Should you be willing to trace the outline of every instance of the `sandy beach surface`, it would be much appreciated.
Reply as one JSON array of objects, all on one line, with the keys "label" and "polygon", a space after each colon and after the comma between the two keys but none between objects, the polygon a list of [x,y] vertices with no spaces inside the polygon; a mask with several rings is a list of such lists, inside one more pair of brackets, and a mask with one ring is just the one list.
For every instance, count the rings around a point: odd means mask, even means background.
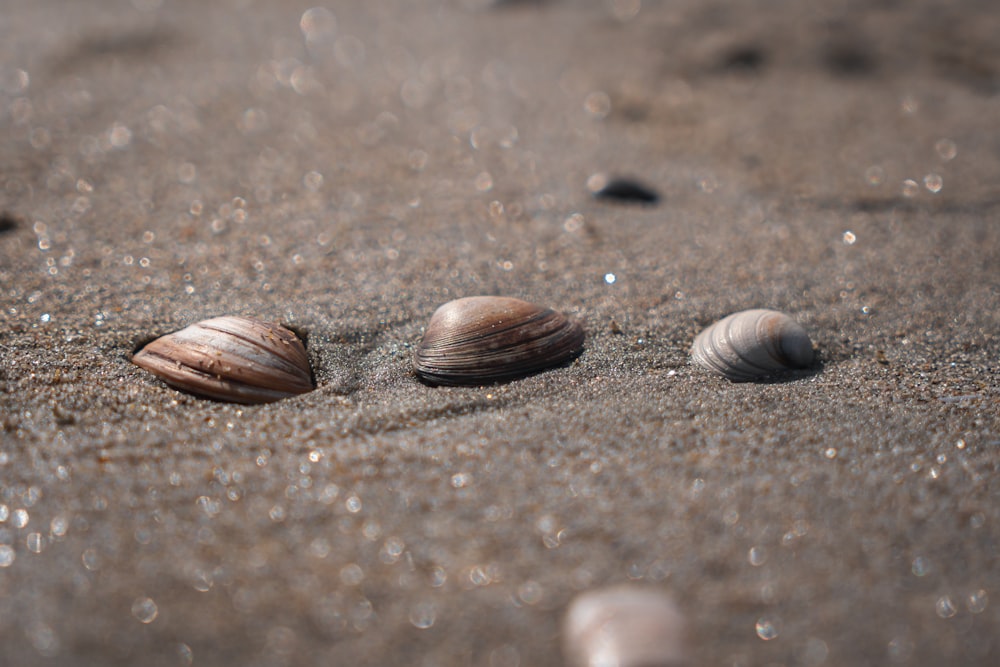
[{"label": "sandy beach surface", "polygon": [[[564,664],[559,626],[569,602],[581,592],[626,582],[673,596],[690,626],[690,666],[997,665],[1000,660],[1000,12],[997,2],[806,2],[381,0],[329,3],[168,0],[0,0],[0,665],[384,665],[520,667]],[[558,309],[586,326],[586,351],[568,365],[499,386],[437,389],[417,381],[410,360],[433,311],[452,298],[481,294],[514,296]],[[287,325],[305,339],[318,388],[313,392],[258,407],[208,401],[175,391],[129,361],[134,350],[156,337],[218,315],[250,315]],[[818,352],[816,367],[781,381],[732,383],[690,364],[689,348],[699,330],[733,311],[778,308],[804,324]],[[597,199],[589,190],[603,175],[637,178],[661,195],[652,206]]]}]

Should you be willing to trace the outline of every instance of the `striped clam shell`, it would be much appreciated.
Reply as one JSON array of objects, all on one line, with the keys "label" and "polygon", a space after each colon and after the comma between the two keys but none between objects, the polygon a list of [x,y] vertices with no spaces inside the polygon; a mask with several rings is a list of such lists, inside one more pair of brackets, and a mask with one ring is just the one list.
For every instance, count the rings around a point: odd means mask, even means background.
[{"label": "striped clam shell", "polygon": [[555,310],[508,297],[479,296],[458,299],[442,305],[433,315],[415,352],[414,369],[418,376],[430,385],[484,385],[518,378],[565,362],[580,354],[583,348],[584,334],[582,327]]},{"label": "striped clam shell", "polygon": [[774,310],[754,309],[732,314],[706,328],[695,339],[690,353],[694,362],[733,381],[751,381],[791,370],[809,367],[815,358],[812,343],[804,328],[788,315]]},{"label": "striped clam shell", "polygon": [[250,404],[270,402],[310,391],[314,388],[308,358],[302,341],[291,331],[278,325],[247,317],[226,316],[206,320],[153,340],[133,355],[132,361],[155,375],[172,387],[200,396],[220,401]]},{"label": "striped clam shell", "polygon": [[671,598],[659,590],[623,585],[583,592],[572,601],[563,620],[562,633],[563,652],[570,667],[592,667],[598,665],[613,665],[617,667],[681,667],[689,664],[688,630],[686,620]]}]

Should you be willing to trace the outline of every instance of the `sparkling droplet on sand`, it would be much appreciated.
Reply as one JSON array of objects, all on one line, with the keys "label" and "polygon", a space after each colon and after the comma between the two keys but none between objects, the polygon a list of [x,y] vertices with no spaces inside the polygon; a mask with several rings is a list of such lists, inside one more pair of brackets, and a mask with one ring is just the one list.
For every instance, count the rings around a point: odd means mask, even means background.
[{"label": "sparkling droplet on sand", "polygon": [[325,8],[319,7],[315,7],[305,11],[301,16],[299,25],[304,37],[308,40],[329,40],[335,35],[337,27],[337,22],[334,14]]},{"label": "sparkling droplet on sand", "polygon": [[494,182],[490,173],[485,171],[478,174],[474,182],[475,189],[480,192],[488,192],[493,188]]},{"label": "sparkling droplet on sand", "polygon": [[26,539],[26,545],[32,553],[39,553],[45,548],[45,538],[40,532],[31,532]]},{"label": "sparkling droplet on sand", "polygon": [[780,633],[780,626],[781,622],[779,618],[775,616],[762,616],[757,621],[755,625],[755,631],[759,638],[765,641],[769,641],[777,638]]},{"label": "sparkling droplet on sand", "polygon": [[914,576],[923,577],[927,575],[931,572],[932,568],[931,564],[928,559],[918,556],[913,559],[911,566],[911,571]]},{"label": "sparkling droplet on sand", "polygon": [[182,664],[187,665],[193,664],[193,660],[194,658],[192,649],[186,644],[182,643],[177,645],[176,652]]},{"label": "sparkling droplet on sand", "polygon": [[355,563],[349,563],[341,569],[340,574],[341,581],[346,585],[351,586],[358,586],[365,578],[364,572],[360,566]]},{"label": "sparkling droplet on sand", "polygon": [[605,118],[611,112],[611,101],[609,96],[602,91],[596,91],[589,94],[586,98],[584,104],[584,108],[587,113],[594,118],[599,119]]},{"label": "sparkling droplet on sand", "polygon": [[949,596],[945,595],[938,598],[935,604],[935,611],[940,618],[953,618],[957,613],[957,609],[954,603]]},{"label": "sparkling droplet on sand", "polygon": [[411,608],[409,616],[410,623],[415,627],[419,629],[427,629],[432,627],[436,621],[436,609],[433,602],[418,602]]},{"label": "sparkling droplet on sand", "polygon": [[865,170],[865,180],[867,184],[873,187],[881,185],[885,179],[885,171],[880,165],[872,165]]},{"label": "sparkling droplet on sand", "polygon": [[133,136],[131,130],[123,124],[116,122],[109,131],[109,140],[112,147],[119,149],[126,148],[131,142]]},{"label": "sparkling droplet on sand", "polygon": [[923,180],[925,188],[929,191],[936,194],[940,192],[943,186],[943,179],[938,173],[930,173],[925,176]]},{"label": "sparkling droplet on sand", "polygon": [[980,589],[969,594],[967,600],[967,608],[970,613],[977,614],[982,613],[988,607],[988,596],[987,591],[983,589]]},{"label": "sparkling droplet on sand", "polygon": [[935,151],[940,158],[945,161],[949,161],[953,159],[957,156],[958,149],[954,141],[946,138],[942,138],[935,143]]},{"label": "sparkling droplet on sand", "polygon": [[139,597],[133,603],[131,609],[132,615],[143,624],[150,624],[158,617],[158,608],[154,600],[148,597]]},{"label": "sparkling droplet on sand", "polygon": [[16,558],[16,552],[10,545],[0,544],[0,568],[6,568],[11,566],[14,562]]}]

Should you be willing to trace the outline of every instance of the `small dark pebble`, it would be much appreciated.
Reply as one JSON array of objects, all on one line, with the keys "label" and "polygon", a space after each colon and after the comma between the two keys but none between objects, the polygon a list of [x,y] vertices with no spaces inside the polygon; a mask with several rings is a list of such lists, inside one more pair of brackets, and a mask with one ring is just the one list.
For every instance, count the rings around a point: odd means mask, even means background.
[{"label": "small dark pebble", "polygon": [[846,44],[841,44],[829,48],[823,55],[823,61],[827,69],[833,74],[848,77],[860,77],[872,74],[877,68],[877,63],[873,54],[863,47]]},{"label": "small dark pebble", "polygon": [[610,179],[603,187],[593,192],[596,198],[625,203],[655,204],[659,201],[660,195],[650,187],[631,179],[622,178]]},{"label": "small dark pebble", "polygon": [[19,221],[14,215],[4,211],[0,211],[0,233],[12,231],[19,226]]},{"label": "small dark pebble", "polygon": [[765,52],[761,49],[754,46],[747,45],[734,48],[724,53],[722,57],[721,67],[726,70],[747,72],[759,70],[765,64],[766,58]]}]

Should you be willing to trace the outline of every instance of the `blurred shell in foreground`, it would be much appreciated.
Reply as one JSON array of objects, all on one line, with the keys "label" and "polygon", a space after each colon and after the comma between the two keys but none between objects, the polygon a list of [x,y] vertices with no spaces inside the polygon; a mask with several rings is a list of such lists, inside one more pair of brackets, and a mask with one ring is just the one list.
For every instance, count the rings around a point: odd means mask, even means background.
[{"label": "blurred shell in foreground", "polygon": [[479,296],[458,299],[442,305],[433,315],[414,354],[414,368],[419,377],[429,384],[442,385],[484,385],[522,377],[567,361],[578,355],[583,350],[584,332],[581,326],[554,310],[513,298],[488,296]]},{"label": "blurred shell in foreground", "polygon": [[564,653],[570,667],[683,667],[689,664],[685,620],[669,596],[659,591],[631,586],[619,586],[582,593],[571,602],[563,622],[562,635]]},{"label": "blurred shell in foreground", "polygon": [[292,331],[278,325],[247,317],[226,316],[206,320],[153,340],[133,355],[132,362],[152,373],[174,388],[214,400],[249,404],[270,402],[313,390],[311,370],[303,343]]}]

